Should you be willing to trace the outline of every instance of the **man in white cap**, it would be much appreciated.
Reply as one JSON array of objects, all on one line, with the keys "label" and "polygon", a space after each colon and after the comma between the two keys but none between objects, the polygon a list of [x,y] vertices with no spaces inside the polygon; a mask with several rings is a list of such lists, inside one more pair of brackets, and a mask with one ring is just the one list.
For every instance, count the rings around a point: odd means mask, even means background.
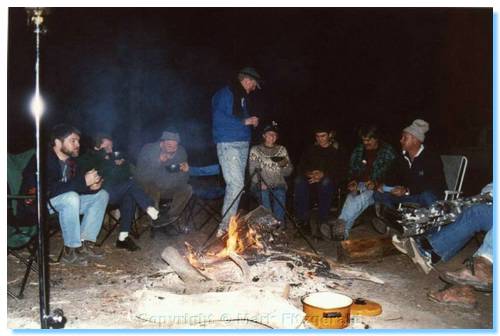
[{"label": "man in white cap", "polygon": [[376,203],[381,203],[386,206],[393,207],[400,203],[415,203],[427,207],[437,200],[440,199],[445,189],[445,181],[441,159],[439,155],[431,151],[424,146],[425,135],[429,129],[429,123],[421,119],[415,119],[411,125],[403,129],[400,141],[402,151],[402,155],[393,168],[391,173],[386,181],[386,185],[373,195]]},{"label": "man in white cap", "polygon": [[259,118],[251,115],[248,102],[249,95],[260,86],[261,77],[254,68],[246,67],[238,72],[236,80],[216,92],[212,98],[212,115],[213,121],[212,128],[214,141],[217,146],[217,153],[226,185],[222,214],[225,214],[219,226],[217,237],[223,236],[228,230],[230,218],[235,215],[238,208],[242,188],[244,188],[244,180],[251,136],[251,128],[258,126]]}]

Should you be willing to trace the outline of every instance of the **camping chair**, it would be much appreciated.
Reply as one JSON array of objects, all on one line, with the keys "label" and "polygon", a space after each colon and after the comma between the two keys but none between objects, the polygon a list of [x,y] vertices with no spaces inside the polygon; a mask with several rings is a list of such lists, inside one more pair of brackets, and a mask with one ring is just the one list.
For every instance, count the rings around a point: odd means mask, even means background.
[{"label": "camping chair", "polygon": [[[37,245],[38,225],[36,221],[28,215],[17,211],[17,203],[27,200],[35,201],[35,195],[19,195],[22,182],[22,172],[27,165],[34,154],[34,148],[27,151],[16,155],[8,154],[7,158],[8,180],[8,207],[7,230],[7,250],[8,254],[13,256],[26,266],[26,267],[19,291],[17,294],[8,289],[8,294],[13,297],[18,299],[22,298],[27,281],[31,271],[39,272],[36,264],[37,256]],[[28,252],[28,257],[23,257],[24,251]]]},{"label": "camping chair", "polygon": [[[221,172],[220,164],[213,164],[213,165],[194,167],[190,167],[189,173],[191,177],[190,182],[193,188],[193,195],[187,207],[188,213],[187,223],[191,220],[193,221],[193,225],[196,230],[200,230],[202,228],[212,219],[220,222],[221,218],[219,210],[215,208],[213,203],[224,197],[225,191],[220,180]],[[206,218],[198,225],[196,221],[201,213],[206,214]]]},{"label": "camping chair", "polygon": [[107,209],[106,207],[105,218],[101,228],[100,235],[103,238],[98,239],[96,246],[101,247],[104,243],[109,237],[114,230],[118,228],[120,222],[120,218],[116,216],[115,212],[119,207],[119,205],[112,206],[108,205]]},{"label": "camping chair", "polygon": [[461,192],[464,178],[468,163],[467,157],[460,155],[441,155],[446,183],[448,189],[444,191],[445,195],[444,200],[454,200],[460,197]]}]

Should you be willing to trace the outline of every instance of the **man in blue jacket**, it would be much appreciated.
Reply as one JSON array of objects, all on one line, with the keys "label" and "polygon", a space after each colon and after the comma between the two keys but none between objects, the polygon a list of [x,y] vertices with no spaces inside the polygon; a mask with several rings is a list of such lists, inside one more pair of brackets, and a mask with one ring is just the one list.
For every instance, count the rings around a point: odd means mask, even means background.
[{"label": "man in blue jacket", "polygon": [[[59,218],[64,245],[62,261],[66,263],[83,265],[87,263],[88,258],[101,258],[103,254],[95,249],[95,242],[101,228],[103,219],[108,202],[109,196],[107,192],[101,188],[103,180],[95,169],[85,172],[79,172],[75,159],[79,154],[79,148],[80,132],[72,126],[64,124],[59,124],[52,129],[51,136],[51,147],[47,155],[45,168],[45,178],[48,191],[49,209],[51,213],[57,211]],[[36,186],[35,171],[35,160],[33,159],[23,173],[23,183],[22,190],[28,191]],[[83,218],[80,222],[80,214],[83,214]]]},{"label": "man in blue jacket", "polygon": [[217,91],[212,98],[212,110],[213,124],[212,128],[214,141],[217,146],[217,153],[226,185],[225,195],[222,213],[226,214],[220,223],[217,237],[221,237],[227,232],[230,218],[235,215],[238,208],[240,198],[238,194],[244,186],[244,180],[249,148],[249,143],[251,139],[251,127],[257,127],[259,119],[255,116],[250,115],[248,103],[248,98],[251,92],[260,87],[261,76],[253,68],[247,67],[239,71],[235,82],[228,85]]}]

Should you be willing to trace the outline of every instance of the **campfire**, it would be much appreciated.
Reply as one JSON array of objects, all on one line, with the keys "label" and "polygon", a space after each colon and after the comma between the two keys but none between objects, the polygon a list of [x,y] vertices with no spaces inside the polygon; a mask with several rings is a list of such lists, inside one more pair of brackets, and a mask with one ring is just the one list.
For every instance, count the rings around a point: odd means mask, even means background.
[{"label": "campfire", "polygon": [[[300,297],[307,293],[343,287],[337,281],[343,279],[359,279],[384,283],[379,279],[363,272],[344,267],[328,257],[314,253],[289,247],[289,238],[286,232],[277,229],[277,222],[269,211],[261,206],[244,216],[231,218],[227,235],[212,239],[202,247],[197,247],[186,241],[184,250],[168,246],[162,252],[162,259],[168,263],[185,285],[182,290],[152,291],[144,291],[142,302],[139,306],[137,314],[140,318],[159,323],[165,323],[165,328],[183,324],[192,325],[192,320],[177,321],[172,316],[182,312],[183,316],[196,317],[196,323],[206,323],[212,321],[248,320],[273,328],[296,328],[303,324],[304,313],[301,308]],[[218,312],[205,316],[206,311],[213,311],[216,306]],[[285,315],[294,317],[285,319]]]}]

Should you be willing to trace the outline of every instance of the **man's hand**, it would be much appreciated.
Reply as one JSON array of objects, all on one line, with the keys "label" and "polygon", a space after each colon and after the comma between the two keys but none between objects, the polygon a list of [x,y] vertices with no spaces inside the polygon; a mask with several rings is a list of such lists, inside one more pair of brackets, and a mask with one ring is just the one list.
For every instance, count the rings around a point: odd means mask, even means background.
[{"label": "man's hand", "polygon": [[368,180],[365,184],[368,190],[374,190],[376,186],[376,183],[374,181],[370,180]]},{"label": "man's hand", "polygon": [[92,169],[85,174],[85,178],[86,186],[90,186],[93,185],[101,180],[101,178],[98,173],[95,169]]},{"label": "man's hand", "polygon": [[165,162],[169,160],[174,156],[169,154],[170,153],[165,153],[161,152],[160,155],[160,162]]},{"label": "man's hand", "polygon": [[407,188],[402,186],[396,186],[391,190],[391,194],[396,196],[399,197],[404,196],[407,192]]},{"label": "man's hand", "polygon": [[286,166],[289,162],[288,163],[288,159],[285,158],[279,161],[278,162],[278,166],[282,168]]},{"label": "man's hand", "polygon": [[184,163],[181,163],[179,167],[181,172],[187,173],[189,170],[189,166],[187,162],[182,162]]},{"label": "man's hand", "polygon": [[103,181],[104,181],[104,179],[100,179],[100,181],[96,183],[91,185],[92,186],[88,186],[90,187],[88,188],[94,191],[101,189]]},{"label": "man's hand", "polygon": [[120,159],[118,160],[114,160],[116,166],[117,165],[122,165],[125,161],[124,159]]},{"label": "man's hand", "polygon": [[308,180],[309,184],[316,183],[320,182],[323,177],[324,177],[324,173],[322,171],[316,170],[314,170],[306,174],[308,176]]},{"label": "man's hand", "polygon": [[244,123],[246,126],[250,126],[257,127],[259,122],[259,121],[258,117],[253,116],[245,119],[244,118]]},{"label": "man's hand", "polygon": [[357,181],[355,180],[353,180],[349,182],[347,186],[348,191],[352,193],[352,192],[356,192],[357,188]]}]

